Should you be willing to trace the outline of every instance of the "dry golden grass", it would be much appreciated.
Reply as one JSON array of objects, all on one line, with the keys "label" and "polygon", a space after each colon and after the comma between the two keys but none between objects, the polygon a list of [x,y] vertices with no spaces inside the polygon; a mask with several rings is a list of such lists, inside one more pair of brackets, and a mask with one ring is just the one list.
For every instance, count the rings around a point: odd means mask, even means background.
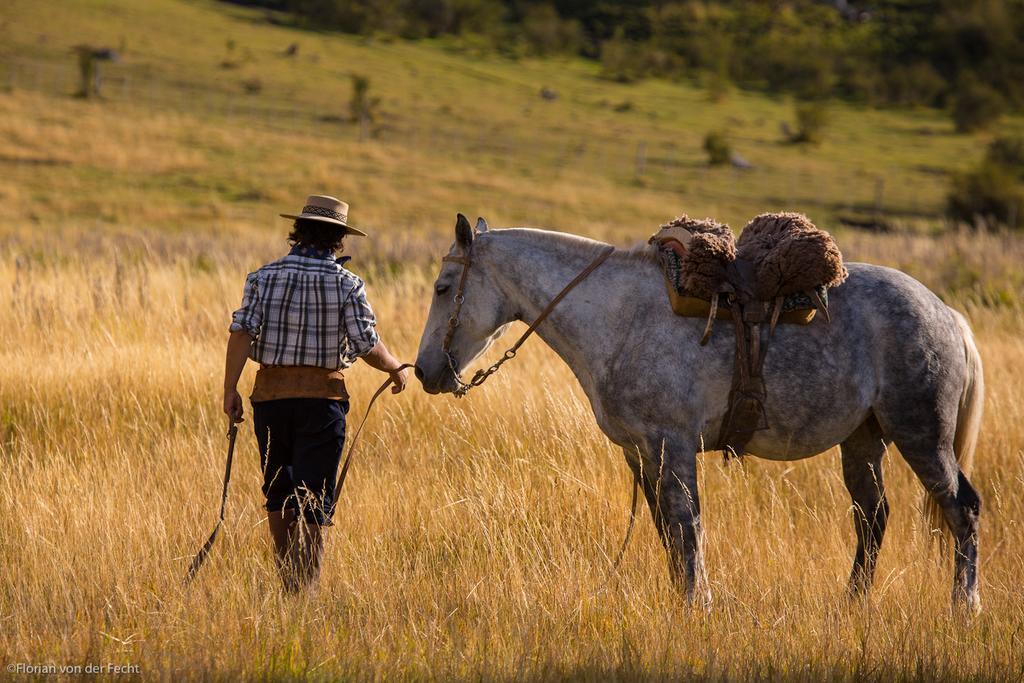
[{"label": "dry golden grass", "polygon": [[[949,614],[950,561],[936,559],[918,525],[919,486],[895,452],[887,460],[893,515],[873,596],[862,604],[847,605],[842,591],[854,548],[847,498],[835,452],[791,465],[758,461],[726,466],[712,453],[702,459],[709,573],[716,600],[710,616],[684,609],[668,582],[664,556],[645,512],[620,574],[607,591],[595,595],[626,523],[629,479],[621,454],[602,437],[567,368],[537,340],[486,387],[464,400],[428,397],[416,388],[383,402],[370,424],[329,540],[322,586],[315,596],[288,598],[278,588],[264,526],[254,439],[242,430],[224,534],[198,581],[189,589],[180,583],[188,561],[214,520],[225,444],[218,390],[226,316],[238,296],[244,263],[274,249],[258,240],[242,253],[226,244],[204,245],[215,265],[199,267],[184,243],[166,260],[100,240],[92,250],[104,258],[68,256],[59,262],[30,258],[24,246],[0,264],[0,291],[11,304],[0,310],[0,490],[7,512],[0,519],[0,611],[3,663],[133,663],[149,678],[570,678],[591,679],[765,678],[809,680],[1021,676],[1024,608],[1020,594],[1024,467],[1021,451],[1022,352],[1019,315],[973,309],[990,386],[975,481],[983,496],[981,616],[965,625]],[[403,358],[413,358],[429,294],[430,274],[414,270],[371,287],[384,335]],[[355,418],[380,377],[364,366],[350,372]]]},{"label": "dry golden grass", "polygon": [[[401,678],[474,679],[1021,679],[1024,675],[1024,444],[1023,239],[1011,235],[923,234],[941,228],[942,169],[963,167],[981,154],[984,139],[954,135],[941,112],[867,112],[837,104],[827,142],[811,152],[778,145],[778,122],[790,114],[786,103],[741,92],[714,106],[691,85],[651,82],[628,87],[597,81],[587,63],[469,59],[435,47],[360,41],[267,25],[255,11],[201,0],[13,2],[0,20],[0,76],[58,73],[75,41],[116,45],[127,35],[125,63],[109,69],[108,99],[89,103],[18,80],[0,95],[0,498],[0,664],[135,664],[147,679]],[[977,333],[987,375],[986,415],[973,479],[984,500],[981,545],[982,615],[966,624],[949,614],[950,558],[937,558],[919,526],[920,487],[894,451],[886,460],[892,515],[873,596],[851,606],[843,593],[854,549],[849,504],[835,452],[802,462],[723,464],[715,454],[703,456],[701,474],[713,611],[707,615],[686,609],[668,582],[666,561],[645,511],[618,578],[595,596],[626,525],[630,480],[620,452],[603,438],[568,369],[536,339],[488,385],[461,401],[411,391],[384,399],[372,418],[330,534],[322,586],[316,595],[289,599],[278,590],[262,509],[254,438],[242,430],[225,527],[211,559],[191,589],[181,584],[189,559],[215,520],[226,440],[219,393],[226,326],[247,271],[280,254],[285,225],[273,216],[311,191],[330,190],[354,201],[354,215],[374,239],[353,243],[354,269],[367,278],[385,339],[407,361],[414,357],[435,271],[456,210],[486,214],[495,225],[548,225],[628,245],[682,210],[741,223],[759,210],[805,209],[828,230],[837,211],[872,205],[877,180],[885,181],[887,206],[913,234],[837,234],[847,258],[902,267],[968,314]],[[380,139],[358,144],[353,127],[319,119],[344,107],[350,71],[370,72],[390,126]],[[745,174],[705,168],[699,140],[724,121],[758,170]],[[349,374],[355,421],[381,376],[359,366]],[[253,56],[237,71],[218,68],[228,37]],[[237,82],[258,75],[264,93],[242,97]],[[648,143],[647,172],[635,178],[636,143]],[[561,92],[557,103],[539,103],[536,90],[545,83]],[[299,61],[279,56],[292,40],[302,43]],[[637,106],[620,114],[610,106],[625,99]]]}]

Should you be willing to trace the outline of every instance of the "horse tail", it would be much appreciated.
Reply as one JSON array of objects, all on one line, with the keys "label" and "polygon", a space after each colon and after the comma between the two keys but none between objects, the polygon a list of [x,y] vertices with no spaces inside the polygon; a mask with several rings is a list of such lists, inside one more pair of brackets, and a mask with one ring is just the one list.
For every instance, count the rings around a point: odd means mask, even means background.
[{"label": "horse tail", "polygon": [[[954,316],[962,332],[967,368],[967,373],[959,404],[953,447],[957,463],[964,476],[969,476],[973,467],[976,447],[981,425],[984,400],[984,378],[981,357],[974,340],[974,336],[965,318],[954,310]],[[943,513],[932,497],[926,494],[924,507],[929,529],[948,529]]]}]

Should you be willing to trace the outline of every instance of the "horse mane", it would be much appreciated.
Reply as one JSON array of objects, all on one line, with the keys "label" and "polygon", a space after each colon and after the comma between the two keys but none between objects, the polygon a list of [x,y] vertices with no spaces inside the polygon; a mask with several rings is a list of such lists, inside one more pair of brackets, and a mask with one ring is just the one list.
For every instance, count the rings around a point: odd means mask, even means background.
[{"label": "horse mane", "polygon": [[[526,237],[533,235],[542,235],[544,239],[583,253],[595,253],[608,246],[609,243],[576,234],[539,228],[519,227],[492,229],[484,234],[495,233],[510,233],[521,234]],[[622,260],[658,264],[657,250],[645,242],[639,242],[628,248],[617,248],[612,257]]]}]

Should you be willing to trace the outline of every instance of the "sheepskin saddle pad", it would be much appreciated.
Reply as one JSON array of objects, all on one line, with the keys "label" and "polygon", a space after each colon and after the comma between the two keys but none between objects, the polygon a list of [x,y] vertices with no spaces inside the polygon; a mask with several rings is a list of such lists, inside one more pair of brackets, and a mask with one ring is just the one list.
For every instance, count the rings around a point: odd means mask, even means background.
[{"label": "sheepskin saddle pad", "polygon": [[682,216],[665,225],[651,238],[663,267],[673,310],[682,316],[707,318],[700,345],[708,343],[717,318],[732,319],[736,343],[732,382],[725,413],[714,448],[725,451],[726,457],[741,455],[755,432],[768,427],[765,407],[767,392],[762,373],[764,359],[777,322],[808,324],[819,309],[828,321],[827,288],[841,283],[848,276],[840,252],[829,234],[815,227],[805,215],[794,213],[772,213],[759,215],[748,223],[737,241],[728,226],[709,219],[697,220]]},{"label": "sheepskin saddle pad", "polygon": [[839,250],[830,234],[816,227],[806,216],[796,213],[768,213],[757,216],[747,224],[737,242],[729,226],[710,219],[697,220],[684,215],[664,225],[649,241],[655,246],[665,275],[673,310],[680,315],[705,318],[710,314],[712,301],[717,299],[713,317],[729,319],[736,302],[763,301],[778,305],[777,322],[808,324],[820,308],[827,316],[827,288],[841,283],[848,275]]}]

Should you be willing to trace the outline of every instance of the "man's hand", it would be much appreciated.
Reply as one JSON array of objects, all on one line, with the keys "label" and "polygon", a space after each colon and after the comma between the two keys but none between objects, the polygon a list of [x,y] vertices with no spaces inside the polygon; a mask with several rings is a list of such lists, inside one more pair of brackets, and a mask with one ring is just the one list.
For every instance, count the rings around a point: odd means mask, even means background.
[{"label": "man's hand", "polygon": [[408,379],[408,368],[401,369],[401,362],[390,353],[383,341],[378,341],[374,348],[361,358],[368,364],[376,369],[389,374],[393,383],[391,390],[394,395],[403,391],[406,387]]},{"label": "man's hand", "polygon": [[243,403],[242,398],[236,389],[225,389],[224,395],[223,406],[224,413],[231,419],[233,423],[238,423],[243,421]]},{"label": "man's hand", "polygon": [[406,387],[408,379],[408,368],[402,368],[402,369],[389,372],[393,385],[391,388],[391,393],[396,394],[401,393]]}]

